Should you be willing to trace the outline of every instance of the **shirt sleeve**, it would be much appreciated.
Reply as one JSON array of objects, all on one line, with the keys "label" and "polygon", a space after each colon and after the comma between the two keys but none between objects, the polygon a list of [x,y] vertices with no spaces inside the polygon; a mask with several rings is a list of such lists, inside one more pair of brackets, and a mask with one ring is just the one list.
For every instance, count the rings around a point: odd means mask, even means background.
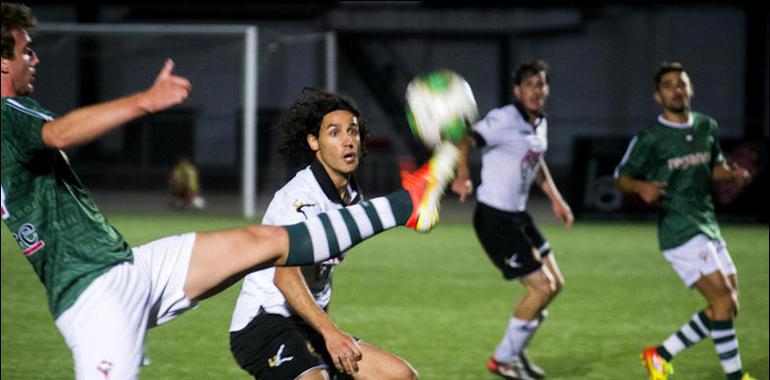
[{"label": "shirt sleeve", "polygon": [[718,132],[718,126],[716,121],[712,121],[710,130],[710,134],[712,135],[711,158],[711,168],[726,162],[726,159],[722,151],[719,137]]},{"label": "shirt sleeve", "polygon": [[615,178],[621,176],[627,176],[633,178],[640,178],[644,172],[651,153],[651,149],[653,145],[650,141],[651,139],[648,134],[642,132],[635,136],[631,141],[621,161],[617,167],[614,174]]},{"label": "shirt sleeve", "polygon": [[42,125],[49,120],[29,112],[24,112],[25,108],[20,105],[14,105],[4,102],[2,106],[2,122],[3,138],[8,138],[23,153],[27,154],[49,148],[45,144],[42,137]]},{"label": "shirt sleeve", "polygon": [[[474,124],[473,131],[479,146],[494,146],[498,144],[510,133],[510,129],[504,127],[513,125],[513,121],[507,116],[505,112],[500,109],[496,109],[491,111],[481,120]],[[478,138],[479,135],[481,139]]]}]

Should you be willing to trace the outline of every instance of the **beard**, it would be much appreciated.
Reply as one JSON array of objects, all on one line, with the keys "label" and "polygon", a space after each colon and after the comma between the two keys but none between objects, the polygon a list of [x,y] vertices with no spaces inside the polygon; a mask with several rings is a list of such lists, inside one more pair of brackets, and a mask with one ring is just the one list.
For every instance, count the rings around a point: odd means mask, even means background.
[{"label": "beard", "polygon": [[681,114],[686,113],[690,111],[690,105],[688,101],[679,100],[681,101],[671,101],[664,105],[667,110],[672,113]]},{"label": "beard", "polygon": [[667,107],[667,110],[672,113],[681,114],[686,113],[689,111],[689,107],[685,106],[677,106],[675,107]]}]

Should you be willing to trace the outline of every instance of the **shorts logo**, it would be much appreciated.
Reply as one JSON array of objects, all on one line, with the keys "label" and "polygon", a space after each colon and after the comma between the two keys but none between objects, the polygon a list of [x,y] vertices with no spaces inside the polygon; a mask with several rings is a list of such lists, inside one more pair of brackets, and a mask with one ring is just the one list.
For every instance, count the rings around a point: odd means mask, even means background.
[{"label": "shorts logo", "polygon": [[507,265],[511,267],[512,268],[520,268],[521,266],[521,264],[517,262],[518,256],[515,252],[510,258],[506,259],[505,260]]},{"label": "shorts logo", "polygon": [[282,358],[281,356],[285,346],[286,345],[282,344],[279,349],[275,356],[272,357],[268,359],[268,363],[270,367],[277,367],[281,365],[286,362],[293,360],[293,356],[285,357]]},{"label": "shorts logo", "polygon": [[108,379],[109,377],[110,372],[112,368],[113,364],[112,362],[105,360],[104,360],[100,362],[100,364],[95,368],[98,370],[103,374],[105,379]]}]

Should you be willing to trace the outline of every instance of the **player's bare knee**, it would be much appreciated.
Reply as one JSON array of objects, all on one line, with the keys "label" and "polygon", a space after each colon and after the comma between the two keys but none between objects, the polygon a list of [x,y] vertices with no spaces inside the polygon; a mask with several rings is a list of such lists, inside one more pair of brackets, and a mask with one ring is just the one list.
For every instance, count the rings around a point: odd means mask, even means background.
[{"label": "player's bare knee", "polygon": [[326,370],[321,368],[315,368],[304,373],[297,377],[297,380],[330,380],[330,376]]},{"label": "player's bare knee", "polygon": [[417,371],[410,365],[406,363],[401,363],[404,365],[397,366],[393,371],[391,375],[390,379],[397,380],[415,380],[419,379]]},{"label": "player's bare knee", "polygon": [[533,284],[529,287],[529,291],[539,298],[544,299],[550,299],[554,295],[555,289],[552,282],[547,280],[538,281]]},{"label": "player's bare knee", "polygon": [[737,306],[733,299],[729,293],[721,295],[712,301],[711,305],[715,319],[719,320],[730,319],[736,314],[737,310]]},{"label": "player's bare knee", "polygon": [[558,276],[552,280],[552,286],[553,292],[552,296],[556,296],[559,292],[560,293],[563,288],[564,284],[564,280],[562,277]]}]

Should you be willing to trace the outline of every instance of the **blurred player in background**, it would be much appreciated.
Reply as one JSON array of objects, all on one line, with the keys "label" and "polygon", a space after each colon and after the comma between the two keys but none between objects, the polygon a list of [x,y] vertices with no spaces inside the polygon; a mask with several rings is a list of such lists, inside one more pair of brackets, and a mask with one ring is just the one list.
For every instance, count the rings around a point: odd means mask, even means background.
[{"label": "blurred player in background", "polygon": [[[230,329],[231,349],[239,365],[256,378],[278,380],[339,378],[341,373],[357,379],[417,379],[417,373],[406,361],[367,342],[356,339],[336,326],[327,313],[332,293],[332,278],[334,267],[342,262],[344,255],[315,265],[264,269],[246,276],[234,313]],[[296,224],[320,213],[363,202],[364,197],[353,175],[366,153],[365,144],[369,129],[357,106],[348,98],[313,89],[306,89],[302,97],[296,100],[277,125],[283,137],[279,150],[287,160],[308,165],[276,192],[262,220],[263,224],[278,225]]]},{"label": "blurred player in background", "polygon": [[[481,243],[487,254],[506,280],[519,280],[527,291],[516,305],[503,338],[486,365],[490,371],[508,379],[544,378],[544,371],[533,363],[525,353],[526,346],[547,315],[546,307],[562,288],[564,281],[549,245],[534,223],[526,208],[529,190],[534,180],[551,201],[554,213],[568,228],[572,225],[574,218],[570,208],[562,198],[545,164],[544,157],[547,147],[547,121],[543,110],[549,94],[549,65],[541,59],[520,65],[514,72],[514,103],[491,111],[473,126],[472,144],[481,149],[482,158],[481,183],[478,189],[478,200],[474,215],[474,228]],[[467,164],[467,144],[466,151],[452,188],[463,201],[472,190]]]},{"label": "blurred player in background", "polygon": [[224,231],[192,233],[164,238],[132,249],[98,209],[89,192],[71,168],[64,149],[87,143],[126,123],[143,115],[164,110],[184,101],[190,95],[191,85],[187,79],[173,74],[174,63],[168,59],[150,89],[115,100],[77,109],[57,118],[30,97],[39,60],[31,46],[36,20],[27,6],[3,2],[1,43],[2,147],[2,218],[45,287],[50,311],[72,354],[77,379],[138,379],[147,329],[170,321],[202,300],[219,292],[251,271],[273,265],[302,265],[326,261],[371,236],[398,225],[431,227],[437,220],[436,210],[427,206],[440,197],[444,186],[452,179],[457,160],[457,150],[437,151],[429,165],[416,174],[404,173],[402,182],[406,188],[361,204],[319,215],[301,223],[284,227],[256,225]]},{"label": "blurred player in background", "polygon": [[205,200],[201,194],[199,178],[197,169],[188,158],[182,157],[174,167],[169,175],[168,181],[168,186],[170,198],[170,207],[174,209],[184,210],[195,209],[200,210],[205,208]]},{"label": "blurred player in background", "polygon": [[724,372],[729,380],[752,379],[743,372],[733,320],[739,309],[736,270],[716,221],[712,196],[712,182],[734,182],[744,187],[749,181],[750,173],[738,166],[729,167],[720,148],[716,120],[706,115],[691,111],[693,89],[689,76],[680,63],[666,63],[656,72],[654,99],[663,109],[656,122],[633,138],[615,173],[617,187],[625,192],[636,194],[649,204],[658,204],[660,208],[658,228],[659,247],[687,286],[698,290],[708,303],[707,308],[692,315],[691,319],[658,346],[645,348],[642,357],[651,380],[665,379],[673,370],[670,363],[674,356],[707,337],[712,337]]}]

